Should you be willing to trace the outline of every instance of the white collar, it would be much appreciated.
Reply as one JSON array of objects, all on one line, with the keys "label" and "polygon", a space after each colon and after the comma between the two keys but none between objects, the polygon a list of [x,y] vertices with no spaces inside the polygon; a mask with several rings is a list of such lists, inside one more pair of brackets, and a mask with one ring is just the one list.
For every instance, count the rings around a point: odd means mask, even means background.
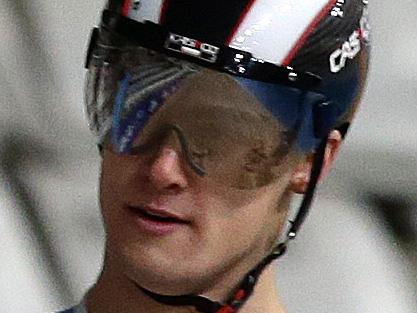
[{"label": "white collar", "polygon": [[74,313],[88,313],[86,308],[85,303],[83,300],[80,304],[75,307],[74,308]]}]

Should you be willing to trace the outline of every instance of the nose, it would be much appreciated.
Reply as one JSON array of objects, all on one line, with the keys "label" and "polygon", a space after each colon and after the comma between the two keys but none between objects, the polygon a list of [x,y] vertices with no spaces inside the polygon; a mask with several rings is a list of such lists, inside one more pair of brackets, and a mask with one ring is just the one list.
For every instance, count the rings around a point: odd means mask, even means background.
[{"label": "nose", "polygon": [[175,149],[171,147],[163,146],[158,153],[152,163],[150,169],[149,178],[154,187],[158,189],[158,191],[167,191],[176,193],[182,190],[188,186],[187,178],[183,170],[180,157],[178,153]]}]

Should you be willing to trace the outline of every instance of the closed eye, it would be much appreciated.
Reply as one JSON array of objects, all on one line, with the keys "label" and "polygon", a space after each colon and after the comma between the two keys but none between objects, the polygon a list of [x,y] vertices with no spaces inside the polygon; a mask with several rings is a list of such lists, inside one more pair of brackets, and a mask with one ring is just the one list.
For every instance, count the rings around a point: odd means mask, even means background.
[{"label": "closed eye", "polygon": [[135,155],[143,154],[148,153],[155,152],[159,149],[160,145],[164,138],[166,133],[163,129],[153,134],[144,140],[139,140],[142,142],[137,145],[133,146],[130,151],[130,154]]}]

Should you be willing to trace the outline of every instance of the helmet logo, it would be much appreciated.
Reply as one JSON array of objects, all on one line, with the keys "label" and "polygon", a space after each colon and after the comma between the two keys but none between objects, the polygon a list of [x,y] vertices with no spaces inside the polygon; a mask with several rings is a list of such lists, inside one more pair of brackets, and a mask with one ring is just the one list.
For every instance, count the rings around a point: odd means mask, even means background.
[{"label": "helmet logo", "polygon": [[360,32],[357,30],[355,30],[346,42],[343,43],[342,47],[333,52],[330,56],[330,66],[331,72],[336,73],[340,72],[346,65],[347,58],[352,59],[361,51]]},{"label": "helmet logo", "polygon": [[171,33],[170,34],[165,44],[166,49],[174,51],[204,60],[211,63],[216,63],[220,49],[221,48],[205,43],[203,43],[197,40]]},{"label": "helmet logo", "polygon": [[343,18],[344,17],[344,13],[343,9],[345,2],[345,0],[337,0],[337,2],[335,6],[333,8],[331,12],[331,15],[335,17],[339,17]]},{"label": "helmet logo", "polygon": [[[341,71],[346,65],[347,59],[352,59],[356,57],[361,50],[361,42],[368,44],[370,40],[370,30],[368,10],[365,6],[363,10],[362,16],[359,23],[360,25],[358,29],[353,32],[347,41],[343,43],[342,47],[333,52],[330,56],[330,69],[332,73],[337,73]],[[340,0],[337,2],[343,4],[345,1]],[[368,1],[364,0],[362,2],[366,5]],[[344,11],[337,10],[339,13]],[[336,5],[336,9],[340,6]],[[342,16],[338,14],[334,16]],[[333,10],[332,13],[333,16]]]},{"label": "helmet logo", "polygon": [[141,5],[141,1],[140,0],[137,0],[133,1],[132,11],[133,10],[137,11],[139,10]]}]

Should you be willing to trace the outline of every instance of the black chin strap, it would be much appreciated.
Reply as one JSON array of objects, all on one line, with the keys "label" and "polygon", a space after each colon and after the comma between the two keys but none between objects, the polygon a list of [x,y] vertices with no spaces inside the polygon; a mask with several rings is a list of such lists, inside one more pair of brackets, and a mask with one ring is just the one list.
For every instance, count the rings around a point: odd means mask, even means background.
[{"label": "black chin strap", "polygon": [[252,294],[259,277],[268,264],[284,254],[286,250],[286,244],[282,243],[277,246],[272,253],[262,260],[254,269],[247,273],[243,280],[229,298],[229,300],[224,304],[214,301],[202,296],[191,295],[173,296],[169,296],[157,294],[138,285],[136,286],[139,288],[147,295],[156,301],[163,304],[174,306],[193,306],[198,312],[205,313],[236,313],[244,304]]},{"label": "black chin strap", "polygon": [[273,252],[266,257],[253,269],[245,275],[245,277],[231,295],[225,304],[214,301],[202,296],[190,295],[174,296],[160,295],[144,288],[136,284],[138,288],[142,290],[147,296],[160,303],[173,306],[193,306],[198,312],[205,313],[236,313],[246,302],[252,294],[260,275],[267,266],[286,252],[288,242],[296,237],[297,232],[307,215],[311,204],[314,197],[314,193],[319,179],[323,164],[328,137],[327,136],[322,141],[317,150],[311,172],[310,181],[304,198],[297,215],[291,223],[292,225],[288,232],[286,241],[280,244],[274,248]]},{"label": "black chin strap", "polygon": [[306,218],[310,208],[312,202],[314,198],[316,188],[319,181],[320,175],[322,171],[326,150],[328,138],[328,134],[321,142],[316,152],[312,166],[309,183],[301,204],[297,214],[293,221],[291,221],[292,226],[291,227],[287,234],[287,236],[290,240],[295,238],[297,234],[299,229]]}]

